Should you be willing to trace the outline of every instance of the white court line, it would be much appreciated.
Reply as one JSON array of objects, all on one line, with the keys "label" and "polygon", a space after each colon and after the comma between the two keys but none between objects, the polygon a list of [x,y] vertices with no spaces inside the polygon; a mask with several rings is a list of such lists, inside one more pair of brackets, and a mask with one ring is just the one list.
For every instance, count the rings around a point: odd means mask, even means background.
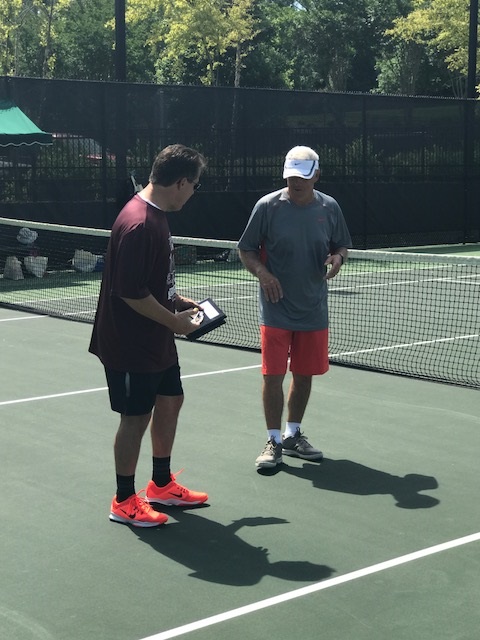
[{"label": "white court line", "polygon": [[96,388],[84,390],[80,390],[69,392],[48,395],[5,401],[0,402],[0,406],[16,404],[50,399],[70,396],[96,392],[103,391],[107,390],[107,387],[103,387],[99,388]]},{"label": "white court line", "polygon": [[479,338],[480,334],[468,334],[470,335],[455,336],[447,338],[440,338],[429,340],[400,344],[363,349],[347,352],[342,352],[334,354],[329,354],[329,358],[362,354],[397,349],[407,348],[415,346],[421,346],[455,341],[460,340],[467,340]]},{"label": "white court line", "polygon": [[[380,351],[385,351],[440,343],[461,340],[467,340],[479,338],[480,334],[470,334],[472,335],[457,336],[446,338],[440,338],[431,340],[377,347],[347,352],[333,353],[329,353],[329,358],[336,358],[344,356],[349,356],[367,353],[372,353]],[[107,390],[107,387],[96,388],[35,397],[0,402],[0,406],[36,401],[82,394],[98,392]],[[259,368],[261,364],[247,366],[185,375],[180,377],[183,379],[221,374]],[[37,317],[49,317],[47,316],[34,316]]]},{"label": "white court line", "polygon": [[[20,399],[4,401],[0,401],[0,406],[16,404],[50,399],[97,392],[106,391],[109,387],[102,387],[96,388],[61,393]],[[185,375],[180,377],[183,379],[199,377],[242,371],[261,367],[259,363],[258,365],[253,365],[242,367],[212,371]]]},{"label": "white court line", "polygon": [[50,317],[46,315],[29,315],[27,316],[17,317],[0,319],[0,322],[16,321],[21,320],[26,320],[44,318]]},{"label": "white court line", "polygon": [[141,639],[144,640],[166,640],[222,622],[245,615],[301,597],[342,584],[414,561],[444,551],[480,540],[480,532],[440,544],[408,554],[330,579],[251,604],[200,620]]},{"label": "white court line", "polygon": [[252,365],[234,368],[220,370],[186,375],[180,377],[183,379],[213,375],[241,371],[248,370],[258,368],[260,368],[261,364],[255,364],[257,365]]}]

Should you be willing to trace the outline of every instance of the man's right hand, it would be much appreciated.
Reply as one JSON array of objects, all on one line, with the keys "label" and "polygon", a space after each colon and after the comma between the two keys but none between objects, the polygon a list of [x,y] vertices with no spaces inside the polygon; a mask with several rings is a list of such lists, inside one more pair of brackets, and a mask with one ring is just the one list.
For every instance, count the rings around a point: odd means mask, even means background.
[{"label": "man's right hand", "polygon": [[201,319],[194,320],[193,317],[198,311],[198,307],[195,307],[176,313],[174,317],[174,325],[171,329],[178,335],[187,335],[191,333],[197,329],[201,322]]},{"label": "man's right hand", "polygon": [[239,249],[239,254],[242,262],[248,271],[258,278],[261,287],[264,293],[266,300],[273,303],[277,303],[283,296],[283,291],[279,280],[271,273],[269,271],[261,260],[260,261],[259,251],[248,251]]},{"label": "man's right hand", "polygon": [[274,276],[266,269],[257,275],[260,285],[264,293],[266,300],[273,303],[277,303],[283,296],[283,291],[280,283],[278,279]]}]

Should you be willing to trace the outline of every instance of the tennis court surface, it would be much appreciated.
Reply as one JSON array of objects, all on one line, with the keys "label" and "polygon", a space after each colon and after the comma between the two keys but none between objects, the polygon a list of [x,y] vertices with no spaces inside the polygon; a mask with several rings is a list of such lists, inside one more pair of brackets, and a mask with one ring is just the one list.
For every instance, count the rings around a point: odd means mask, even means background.
[{"label": "tennis court surface", "polygon": [[[168,508],[169,522],[159,529],[143,530],[109,522],[108,513],[114,487],[113,441],[118,419],[110,410],[101,365],[87,351],[91,325],[0,307],[3,376],[0,390],[2,495],[0,637],[9,640],[157,640],[178,637],[194,640],[326,638],[338,640],[479,640],[480,540],[478,457],[480,438],[478,389],[334,365],[328,374],[315,380],[303,429],[314,445],[322,448],[326,457],[322,465],[288,458],[274,475],[260,475],[253,464],[265,441],[260,400],[259,353],[178,340],[185,396],[173,458],[173,469],[184,469],[179,482],[209,493],[209,505],[194,509]],[[145,485],[151,475],[150,443],[145,439],[137,474],[137,489]],[[359,299],[360,293],[337,292],[331,300]]]}]

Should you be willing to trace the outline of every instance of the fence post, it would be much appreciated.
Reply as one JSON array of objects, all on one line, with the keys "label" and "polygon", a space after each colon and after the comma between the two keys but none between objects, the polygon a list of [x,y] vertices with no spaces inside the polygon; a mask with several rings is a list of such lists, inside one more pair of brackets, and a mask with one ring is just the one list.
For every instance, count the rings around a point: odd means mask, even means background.
[{"label": "fence post", "polygon": [[366,97],[362,95],[362,213],[363,247],[365,250],[368,246],[368,227],[367,194],[367,178],[368,142],[367,129],[366,106]]},{"label": "fence post", "polygon": [[463,170],[464,192],[462,242],[465,243],[469,241],[470,237],[470,232],[473,232],[473,225],[470,225],[470,220],[473,220],[473,199],[474,189],[472,184],[474,172],[475,123],[475,112],[476,100],[467,98],[464,102],[464,139]]}]

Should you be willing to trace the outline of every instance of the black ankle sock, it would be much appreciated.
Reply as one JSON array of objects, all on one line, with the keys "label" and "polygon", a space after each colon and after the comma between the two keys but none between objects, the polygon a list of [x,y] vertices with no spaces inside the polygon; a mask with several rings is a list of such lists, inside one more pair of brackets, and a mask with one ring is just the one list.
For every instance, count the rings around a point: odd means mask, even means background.
[{"label": "black ankle sock", "polygon": [[123,476],[116,474],[117,482],[117,489],[116,498],[118,502],[122,502],[131,496],[135,494],[135,476]]},{"label": "black ankle sock", "polygon": [[154,483],[158,486],[164,486],[168,484],[171,480],[170,462],[171,458],[167,457],[163,458],[153,457],[153,470],[152,479]]}]

